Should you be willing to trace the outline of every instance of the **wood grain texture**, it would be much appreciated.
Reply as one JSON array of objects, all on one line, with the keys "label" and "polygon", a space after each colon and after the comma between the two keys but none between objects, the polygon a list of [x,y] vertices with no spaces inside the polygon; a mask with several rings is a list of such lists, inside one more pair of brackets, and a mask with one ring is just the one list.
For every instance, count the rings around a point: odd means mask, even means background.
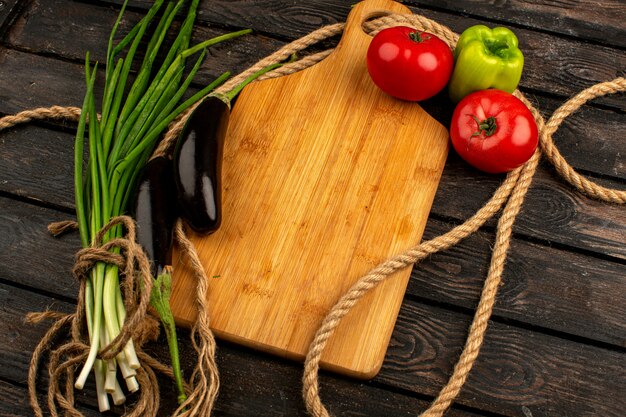
[{"label": "wood grain texture", "polygon": [[[275,0],[242,1],[236,2],[226,0],[201,1],[198,10],[197,22],[202,25],[224,25],[236,27],[248,27],[261,33],[277,35],[281,37],[292,39],[303,36],[319,27],[345,20],[350,10],[351,3],[338,0],[323,0],[301,1]],[[137,8],[146,9],[151,5],[150,0],[133,0],[128,3]],[[124,1],[116,0],[106,0],[101,3],[108,4],[121,5]]]},{"label": "wood grain texture", "polygon": [[0,39],[2,39],[3,35],[11,25],[16,17],[20,15],[18,14],[21,12],[25,2],[18,0],[0,0]]},{"label": "wood grain texture", "polygon": [[[626,257],[626,212],[622,207],[589,199],[567,184],[550,169],[540,167],[533,178],[533,182],[514,226],[514,232],[551,242],[609,255],[623,259]],[[432,213],[455,219],[467,219],[487,201],[501,182],[503,177],[484,174],[470,167],[451,152],[436,196]],[[613,188],[626,189],[622,183],[612,183]],[[488,226],[496,226],[496,219],[487,222]]]},{"label": "wood grain texture", "polygon": [[[74,158],[73,154],[74,140],[74,134],[62,131],[49,129],[39,126],[23,125],[0,133],[0,190],[11,194],[52,204],[73,210],[75,205],[73,181],[73,168]],[[37,148],[37,153],[31,150]]]},{"label": "wood grain texture", "polygon": [[[28,9],[21,15],[7,35],[7,42],[14,48],[33,53],[59,56],[80,62],[84,60],[86,51],[90,51],[90,60],[100,62],[102,68],[106,61],[106,52],[107,44],[101,39],[107,39],[119,11],[109,6],[99,6],[64,0],[39,0],[31,3]],[[196,85],[205,85],[223,72],[228,71],[234,74],[247,68],[253,61],[252,57],[263,57],[278,49],[284,42],[261,35],[253,34],[211,46],[195,80]],[[229,30],[196,25],[192,35],[192,45],[228,32]],[[125,13],[118,29],[118,34],[120,39],[140,20],[143,14],[132,10]],[[178,23],[174,22],[174,28],[169,32],[165,42],[171,43]]]},{"label": "wood grain texture", "polygon": [[[604,176],[619,178],[623,184],[626,179],[626,141],[624,137],[623,126],[626,121],[626,113],[617,111],[603,110],[591,105],[586,105],[567,118],[553,137],[554,142],[570,165],[587,173],[597,173]],[[535,97],[534,99],[543,115],[551,115],[563,102],[545,97]],[[626,186],[622,186],[623,190]]]},{"label": "wood grain texture", "polygon": [[0,397],[3,399],[0,403],[0,417],[32,417],[32,412],[28,403],[28,397],[27,390],[24,388],[16,386],[4,381],[0,381]]},{"label": "wood grain texture", "polygon": [[72,215],[5,198],[0,198],[0,279],[26,287],[40,290],[63,297],[75,298],[78,291],[78,283],[71,273],[74,260],[74,255],[80,247],[78,235],[70,233],[59,238],[52,237],[47,230],[47,226],[50,222],[70,219]]},{"label": "wood grain texture", "polygon": [[[521,28],[513,28],[520,41],[520,46],[525,56],[525,68],[520,84],[523,88],[535,91],[539,90],[567,97],[598,82],[607,81],[623,75],[626,67],[626,56],[621,49],[590,44],[583,41],[564,37],[556,37],[549,34]],[[205,25],[217,24],[238,27],[249,27],[262,33],[293,39],[303,36],[311,31],[327,24],[344,21],[350,9],[350,2],[339,0],[315,0],[304,2],[293,2],[281,0],[266,0],[258,2],[232,2],[227,0],[201,2],[198,23]],[[439,10],[428,10],[413,8],[411,9],[439,22],[459,33],[471,25],[484,24],[491,27],[495,25],[490,14],[470,17]],[[617,96],[607,96],[596,101],[620,109],[624,110],[624,101]],[[623,44],[611,29],[606,28],[607,36],[599,35],[611,43]],[[145,9],[150,2],[144,0],[130,2]],[[571,10],[577,7],[565,1],[560,7]],[[106,1],[111,4],[121,4],[121,0]],[[577,14],[581,20],[586,12],[582,11]]]},{"label": "wood grain texture", "polygon": [[[622,295],[626,290],[626,270],[622,264],[526,242],[514,239],[505,270],[503,284],[499,292],[494,315],[498,317],[513,319],[523,323],[616,345],[626,347],[626,327],[621,319],[626,313]],[[0,197],[0,279],[22,286],[38,289],[60,297],[74,296],[77,292],[77,283],[70,273],[74,254],[79,246],[78,235],[72,234],[53,239],[46,231],[46,225],[51,221],[66,219],[69,215]],[[492,233],[480,232],[450,250],[436,254],[418,265],[413,269],[406,293],[411,296],[465,308],[473,308],[477,302],[489,262],[490,250],[494,237]],[[424,236],[428,239],[446,232],[453,226],[430,218]],[[46,257],[34,256],[45,252]]]},{"label": "wood grain texture", "polygon": [[[305,415],[299,384],[302,371],[300,365],[250,351],[244,348],[220,342],[218,356],[222,387],[215,409],[215,416],[250,417],[262,416],[280,417]],[[33,416],[25,398],[26,366],[35,343],[40,339],[46,329],[45,325],[23,325],[23,317],[29,311],[48,307],[60,311],[72,311],[75,307],[71,304],[9,286],[0,283],[0,321],[0,328],[8,337],[0,338],[0,348],[4,352],[0,359],[0,395],[6,393],[11,395],[20,393],[21,397],[6,398],[0,401],[0,417]],[[340,415],[358,416],[377,415],[411,416],[418,410],[425,409],[428,404],[427,400],[415,398],[412,394],[401,394],[373,384],[355,384],[353,380],[336,376],[329,376],[324,379],[324,391],[328,393],[327,400],[329,407]],[[86,416],[101,415],[93,410],[96,406],[95,389],[90,378],[84,390],[77,393],[77,400]],[[189,332],[181,329],[179,335],[183,372],[188,376],[193,368],[193,351],[189,341]],[[160,378],[161,391],[164,408],[161,415],[169,415],[175,405],[175,391],[170,381]],[[167,342],[162,335],[157,343],[151,343],[146,346],[146,351],[163,361],[168,359]],[[452,417],[478,417],[481,413],[452,409],[448,415]],[[123,407],[116,407],[110,415],[119,415],[123,413]],[[43,386],[48,379],[41,374],[37,381]]]},{"label": "wood grain texture", "polygon": [[[225,343],[220,343],[218,362],[222,377],[222,389],[217,403],[218,410],[230,415],[273,416],[279,417],[304,416],[308,415],[301,399],[300,382],[302,374],[301,365],[281,360],[271,356],[249,351],[243,348]],[[351,379],[332,374],[322,373],[321,390],[324,401],[333,415],[362,417],[371,416],[415,416],[417,412],[427,408],[429,398],[417,397],[377,382],[356,383]],[[446,415],[451,417],[484,415],[478,410],[461,410],[453,406]],[[262,383],[250,381],[250,375]],[[257,410],[255,414],[249,410]]]},{"label": "wood grain texture", "polygon": [[[372,83],[363,60],[371,38],[362,31],[361,22],[380,9],[406,10],[389,0],[368,0],[354,7],[340,44],[332,55],[319,64],[289,76],[253,83],[240,95],[234,109],[224,147],[224,219],[219,230],[209,237],[192,236],[208,277],[213,277],[208,293],[212,329],[222,337],[288,357],[303,358],[325,313],[359,277],[389,256],[420,240],[448,151],[448,131],[414,103],[396,100],[386,95]],[[408,269],[397,279],[380,285],[338,328],[337,335],[321,359],[324,367],[369,379],[379,370],[409,275]],[[196,278],[185,264],[174,260],[173,313],[180,323],[189,325],[196,315],[193,293]]]},{"label": "wood grain texture", "polygon": [[[456,402],[462,404],[511,416],[523,416],[523,406],[535,417],[574,416],[622,416],[626,405],[626,381],[624,377],[624,353],[589,346],[497,323],[491,323],[478,359]],[[464,344],[470,317],[438,308],[404,302],[383,368],[376,380],[415,392],[423,392],[435,395],[447,380]]]},{"label": "wood grain texture", "polygon": [[[580,194],[574,188],[560,182],[557,188],[549,177],[539,175],[534,178],[533,184],[528,194],[527,201],[520,215],[519,227],[514,228],[514,232],[525,232],[538,238],[596,251],[622,259],[626,259],[626,211],[622,207],[590,199]],[[565,239],[558,239],[558,229],[571,231]],[[626,187],[620,186],[622,190]]]},{"label": "wood grain texture", "polygon": [[3,353],[0,357],[0,377],[23,383],[27,382],[27,371],[31,355],[40,339],[48,327],[43,323],[36,326],[26,325],[24,321],[26,313],[33,311],[44,311],[48,309],[68,313],[76,309],[73,305],[0,283],[0,317],[0,333],[4,336],[0,339],[3,347]]},{"label": "wood grain texture", "polygon": [[[0,417],[33,417],[33,412],[28,401],[28,389],[22,384],[15,385],[5,381],[0,380],[0,398],[3,398],[0,402]],[[78,393],[77,400],[78,404],[83,405],[87,399],[87,406],[83,407],[79,406],[80,411],[84,417],[102,417],[102,415],[97,409],[97,404],[95,400],[95,395],[88,396],[83,394],[93,387],[89,386],[82,393]],[[45,393],[38,396],[40,403],[44,404],[46,402]],[[106,415],[121,415],[118,409],[108,413]]]},{"label": "wood grain texture", "polygon": [[474,0],[464,1],[408,0],[403,3],[420,7],[431,7],[472,16],[485,16],[504,24],[521,25],[542,31],[547,31],[622,47],[626,47],[626,29],[623,24],[626,19],[626,8],[621,0],[605,0],[600,3],[591,0],[565,1],[539,0],[530,1],[518,0],[504,0],[494,1]]},{"label": "wood grain texture", "polygon": [[[513,239],[495,305],[494,316],[510,319],[540,327],[626,347],[626,324],[622,319],[626,314],[626,305],[620,300],[626,292],[626,269],[623,264],[608,262],[583,255]],[[489,264],[494,237],[491,233],[478,232],[460,244],[446,251],[438,253],[414,267],[407,291],[407,295],[472,309],[477,305]],[[428,239],[444,233],[453,226],[430,219],[423,238]]]},{"label": "wood grain texture", "polygon": [[[550,416],[561,415],[618,417],[625,404],[619,393],[624,391],[623,369],[624,353],[589,346],[498,323],[492,323],[477,365],[460,397],[458,404],[504,416],[520,416],[522,407],[530,408],[534,416]],[[412,415],[426,407],[427,401],[412,398],[410,392],[433,396],[450,373],[464,339],[470,316],[405,300],[382,370],[374,380],[368,383],[357,384],[351,379],[323,373],[321,380],[322,396],[336,415]],[[280,416],[304,415],[300,395],[301,365],[280,360],[223,342],[218,342],[218,363],[222,376],[223,388],[217,404],[218,415],[235,416],[275,415]],[[0,283],[0,329],[6,337],[0,338],[0,380],[24,383],[26,376],[26,366],[33,348],[45,330],[45,325],[30,326],[21,323],[26,312],[47,308],[63,311],[73,311],[74,305]],[[187,343],[181,343],[184,373],[190,372],[193,364],[191,346]],[[147,345],[146,350],[163,360],[167,358],[167,346],[163,338],[160,343]],[[80,394],[82,404],[93,405],[93,386]],[[452,416],[471,416],[475,414],[457,410],[448,414]],[[167,381],[162,381],[165,398],[169,397]],[[188,333],[181,330],[180,341],[188,340]]]},{"label": "wood grain texture", "polygon": [[[405,0],[400,2],[414,10],[429,14],[430,8],[453,15],[478,18],[516,26],[523,26],[543,32],[547,31],[622,47],[625,47],[623,21],[626,15],[623,4],[620,0],[605,0],[600,3],[591,0],[567,1],[534,0],[530,2],[521,0],[507,0],[489,1],[473,0],[465,1]],[[315,0],[304,2],[297,2],[281,0],[243,1],[214,0],[210,2],[203,2],[200,6],[202,21],[214,23],[221,22],[235,26],[244,23],[256,29],[271,33],[279,31],[282,36],[304,35],[315,24],[321,25],[333,23],[347,15],[350,9],[350,4],[340,0]],[[134,6],[145,7],[150,3],[146,0],[135,0],[131,2]],[[121,4],[121,0],[106,0],[107,3]]]},{"label": "wood grain texture", "polygon": [[[2,102],[2,112],[6,114],[13,114],[22,110],[55,105],[66,106],[80,106],[85,93],[84,72],[81,65],[65,62],[51,58],[44,58],[34,55],[0,47],[0,85],[4,86],[0,92],[0,102]],[[101,97],[104,78],[100,77],[94,89],[98,101]],[[29,67],[29,72],[23,69]]]}]

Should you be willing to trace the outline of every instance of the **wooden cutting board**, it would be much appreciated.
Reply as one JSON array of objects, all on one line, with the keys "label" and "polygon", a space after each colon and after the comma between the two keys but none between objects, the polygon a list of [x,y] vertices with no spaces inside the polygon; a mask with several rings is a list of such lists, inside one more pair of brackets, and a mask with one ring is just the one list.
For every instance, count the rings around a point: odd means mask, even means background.
[{"label": "wooden cutting board", "polygon": [[[448,131],[416,104],[388,97],[371,82],[366,66],[366,53],[371,37],[362,31],[362,22],[385,11],[410,13],[403,5],[386,0],[367,0],[356,5],[350,13],[344,35],[335,51],[326,60],[296,74],[254,83],[244,89],[234,107],[224,151],[223,176],[223,222],[220,230],[209,236],[191,235],[210,280],[209,306],[212,329],[219,337],[289,358],[302,359],[323,317],[339,298],[356,280],[383,260],[420,242],[448,151]],[[411,271],[407,268],[379,286],[358,303],[340,325],[321,359],[325,368],[358,377],[372,378],[380,369]],[[195,281],[186,263],[175,255],[172,309],[179,324],[190,325],[195,319]]]}]

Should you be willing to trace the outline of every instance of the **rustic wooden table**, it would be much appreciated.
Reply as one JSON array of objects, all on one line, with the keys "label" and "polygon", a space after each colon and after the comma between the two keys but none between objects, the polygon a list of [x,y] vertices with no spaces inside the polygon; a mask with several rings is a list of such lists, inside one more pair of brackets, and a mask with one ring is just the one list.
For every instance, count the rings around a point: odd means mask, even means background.
[{"label": "rustic wooden table", "polygon": [[[510,256],[486,340],[477,364],[449,416],[624,416],[626,402],[626,209],[585,198],[560,180],[551,167],[542,162],[515,228]],[[49,308],[68,312],[74,310],[77,285],[69,272],[79,243],[76,235],[55,239],[46,233],[47,223],[73,217],[72,153],[74,125],[70,123],[35,123],[0,133],[0,416],[30,416],[25,379],[31,352],[47,327],[23,324],[25,313]],[[463,345],[488,264],[496,223],[492,222],[454,249],[433,256],[414,270],[382,370],[371,382],[361,382],[330,374],[322,374],[322,397],[335,415],[384,416],[412,415],[425,408],[447,379]],[[563,2],[510,0],[497,2],[412,0],[403,3],[459,32],[471,24],[506,25],[517,33],[527,61],[521,88],[546,116],[569,96],[590,85],[623,75],[626,68],[626,5],[623,0]],[[94,60],[104,61],[106,40],[120,4],[119,0],[87,1],[51,0],[0,0],[0,116],[39,106],[80,105],[85,90],[81,60],[88,49]],[[252,27],[256,34],[211,49],[196,87],[226,70],[240,71],[280,46],[323,25],[344,20],[352,3],[338,0],[294,1],[205,1],[201,3],[195,41],[238,28]],[[222,384],[216,416],[292,416],[305,414],[300,395],[301,365],[220,341],[218,355]],[[626,190],[626,123],[624,95],[600,98],[570,118],[556,135],[557,145],[575,168],[604,185]],[[434,237],[466,219],[487,200],[502,178],[473,171],[451,152],[424,237]],[[149,1],[133,1],[123,27],[138,20]],[[86,415],[98,415],[91,392],[78,396]],[[168,359],[164,343],[147,346],[158,358]],[[192,350],[183,343],[183,367],[192,369]],[[171,408],[176,400],[168,388],[163,388],[164,403]],[[189,335],[182,330],[181,341]]]}]

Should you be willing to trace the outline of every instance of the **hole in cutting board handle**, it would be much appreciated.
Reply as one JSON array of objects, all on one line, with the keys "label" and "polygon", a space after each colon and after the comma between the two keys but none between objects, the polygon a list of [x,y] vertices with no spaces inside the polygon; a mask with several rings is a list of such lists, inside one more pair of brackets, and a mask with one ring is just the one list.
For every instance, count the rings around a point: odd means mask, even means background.
[{"label": "hole in cutting board handle", "polygon": [[366,35],[373,37],[374,35],[368,27],[368,23],[379,18],[391,15],[392,13],[391,11],[383,10],[373,11],[368,13],[364,18],[361,23],[361,28]]}]

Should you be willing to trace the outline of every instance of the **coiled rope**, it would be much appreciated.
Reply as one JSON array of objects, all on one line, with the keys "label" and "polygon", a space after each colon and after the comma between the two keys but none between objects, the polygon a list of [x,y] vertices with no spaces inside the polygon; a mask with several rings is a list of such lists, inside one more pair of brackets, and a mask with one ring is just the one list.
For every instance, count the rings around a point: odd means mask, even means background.
[{"label": "coiled rope", "polygon": [[[626,191],[605,188],[581,176],[566,161],[555,146],[552,137],[564,120],[588,101],[594,98],[626,90],[626,79],[621,77],[614,80],[593,85],[573,97],[556,110],[547,122],[536,108],[518,90],[514,93],[531,111],[539,129],[540,147],[525,165],[509,173],[490,199],[471,218],[442,235],[422,243],[386,260],[363,276],[341,297],[324,318],[309,348],[304,365],[303,396],[307,410],[315,417],[330,417],[320,398],[318,373],[321,356],[328,341],[343,318],[364,295],[396,272],[419,262],[431,254],[450,248],[476,231],[502,209],[497,227],[495,243],[489,269],[469,332],[465,346],[449,379],[430,406],[421,416],[426,417],[442,416],[460,392],[479,354],[493,309],[498,288],[501,281],[514,222],[520,210],[531,183],[542,152],[563,179],[588,196],[605,202],[621,204],[626,203]],[[190,396],[187,410],[177,410],[177,415],[196,416],[207,416],[213,406],[219,385],[219,381],[214,359],[215,343],[210,329],[206,306],[207,278],[191,243],[187,240],[179,223],[176,234],[185,250],[198,279],[197,303],[200,314],[193,332],[200,334],[200,343],[194,342],[199,355],[198,365],[192,378],[195,395]],[[285,46],[238,75],[219,88],[217,93],[227,92],[253,73],[269,65],[283,61],[293,54],[342,32],[346,24],[336,23],[319,29]],[[372,35],[387,27],[405,25],[433,33],[444,40],[453,49],[459,36],[445,26],[423,16],[417,15],[391,14],[365,23],[363,28]],[[0,130],[36,119],[48,118],[78,120],[80,109],[54,106],[26,111],[0,119]],[[290,74],[313,65],[328,56],[333,50],[326,50],[284,65],[261,78],[272,78]],[[171,124],[163,140],[155,151],[155,155],[168,154],[185,122],[192,108]],[[157,404],[143,404],[140,415],[153,416],[158,411],[158,386],[152,398]],[[44,339],[72,321],[72,316],[49,316],[57,320]],[[64,398],[57,383],[57,391],[49,392],[49,399],[69,399],[73,407],[73,394],[67,393]],[[143,362],[171,374],[167,367],[160,366],[151,358],[142,358]],[[36,400],[36,388],[31,386],[31,402],[36,401],[36,415],[40,415],[41,410]],[[152,390],[153,371],[148,370],[145,379]],[[42,352],[36,351],[31,362],[36,364]],[[131,409],[127,415],[138,415],[136,409]],[[53,353],[57,357],[67,352]]]}]

